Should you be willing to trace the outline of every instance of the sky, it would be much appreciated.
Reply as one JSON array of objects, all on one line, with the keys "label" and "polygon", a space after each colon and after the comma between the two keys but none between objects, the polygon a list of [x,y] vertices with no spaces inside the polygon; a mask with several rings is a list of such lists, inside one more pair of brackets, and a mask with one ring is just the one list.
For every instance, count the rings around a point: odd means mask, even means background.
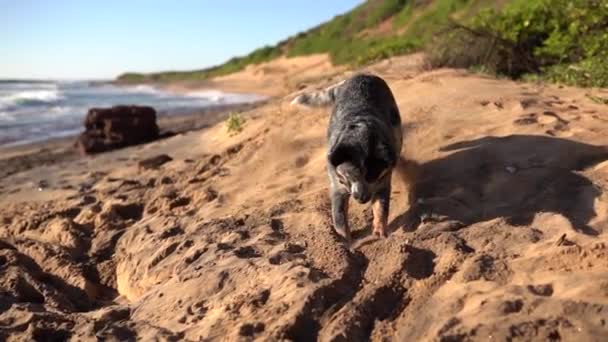
[{"label": "sky", "polygon": [[126,71],[146,72],[169,70],[192,70],[219,64],[234,56],[246,54],[263,45],[272,44],[330,19],[355,7],[362,0],[113,0],[0,0],[0,79],[111,79]]}]

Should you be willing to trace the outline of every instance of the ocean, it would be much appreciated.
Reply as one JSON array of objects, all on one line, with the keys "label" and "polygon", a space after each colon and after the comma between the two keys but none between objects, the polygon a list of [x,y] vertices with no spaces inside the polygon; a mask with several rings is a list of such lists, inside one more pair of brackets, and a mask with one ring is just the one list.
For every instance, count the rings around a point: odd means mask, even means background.
[{"label": "ocean", "polygon": [[46,140],[52,138],[74,135],[83,130],[83,121],[89,108],[94,107],[106,107],[122,104],[146,105],[154,107],[160,115],[171,113],[186,113],[216,105],[251,103],[264,98],[253,94],[238,94],[215,91],[195,91],[183,94],[170,93],[147,85],[127,86],[123,87],[105,83],[82,81],[0,81],[0,146],[16,145]]}]

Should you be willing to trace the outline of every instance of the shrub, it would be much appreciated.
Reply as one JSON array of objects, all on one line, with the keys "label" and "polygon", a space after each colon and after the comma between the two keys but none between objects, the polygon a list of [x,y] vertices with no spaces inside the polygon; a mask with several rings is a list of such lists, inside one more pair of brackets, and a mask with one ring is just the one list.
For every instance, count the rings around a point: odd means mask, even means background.
[{"label": "shrub", "polygon": [[604,61],[608,58],[608,2],[600,0],[514,0],[501,11],[485,9],[464,24],[452,23],[452,29],[442,34],[429,49],[429,63],[433,66],[471,67],[476,65],[490,72],[518,78],[530,73],[539,75],[548,80],[574,85],[608,87],[608,67]]},{"label": "shrub", "polygon": [[226,120],[226,124],[227,130],[230,135],[234,135],[240,133],[243,129],[244,123],[245,125],[245,120],[242,116],[241,114],[232,112],[234,113],[230,113],[228,119]]},{"label": "shrub", "polygon": [[570,64],[565,63],[551,66],[544,69],[546,79],[557,83],[563,83],[569,85],[575,85],[585,87],[608,87],[608,63],[606,62],[608,57],[601,57],[595,56],[583,59],[579,62]]}]

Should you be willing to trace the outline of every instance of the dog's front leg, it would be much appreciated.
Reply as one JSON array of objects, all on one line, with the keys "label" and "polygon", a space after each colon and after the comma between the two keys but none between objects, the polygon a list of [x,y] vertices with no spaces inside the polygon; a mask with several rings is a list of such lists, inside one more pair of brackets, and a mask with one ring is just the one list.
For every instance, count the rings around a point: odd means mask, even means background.
[{"label": "dog's front leg", "polygon": [[388,185],[383,189],[381,190],[374,196],[372,205],[373,217],[373,234],[382,237],[387,237],[387,225],[389,212],[391,187]]},{"label": "dog's front leg", "polygon": [[332,213],[332,217],[335,231],[349,242],[350,242],[351,238],[350,231],[348,223],[348,203],[350,196],[348,193],[345,193],[335,189],[330,190]]}]

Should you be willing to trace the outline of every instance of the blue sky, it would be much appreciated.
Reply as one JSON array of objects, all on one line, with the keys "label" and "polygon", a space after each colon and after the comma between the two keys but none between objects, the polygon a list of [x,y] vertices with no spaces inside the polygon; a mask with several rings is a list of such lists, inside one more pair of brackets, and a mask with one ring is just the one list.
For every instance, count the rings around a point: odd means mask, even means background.
[{"label": "blue sky", "polygon": [[289,36],[325,21],[356,6],[361,0],[198,0],[103,0],[0,0],[0,78],[108,79],[126,71],[150,72],[148,71],[197,69],[220,63],[233,56],[245,54],[260,46],[275,43]]}]

